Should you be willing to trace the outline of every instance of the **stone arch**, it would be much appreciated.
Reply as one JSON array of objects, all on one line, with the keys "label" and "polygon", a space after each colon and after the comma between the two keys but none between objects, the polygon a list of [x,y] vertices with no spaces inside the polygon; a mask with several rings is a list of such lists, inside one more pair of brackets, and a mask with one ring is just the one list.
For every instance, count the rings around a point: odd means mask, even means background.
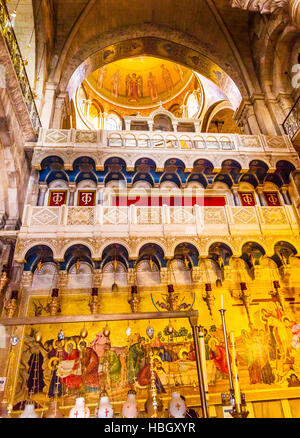
[{"label": "stone arch", "polygon": [[56,165],[58,165],[60,169],[64,169],[64,165],[65,166],[63,157],[56,153],[54,155],[49,152],[44,155],[46,156],[40,158],[40,166],[42,170],[48,168],[50,169],[52,165],[58,164]]},{"label": "stone arch", "polygon": [[[124,255],[127,261],[127,264],[130,257],[130,247],[126,244],[117,240],[112,241],[114,242],[106,242],[101,246],[101,250],[100,251],[102,263],[104,262],[103,258],[105,254],[105,252],[108,248],[112,248],[112,250],[114,246],[118,246],[120,250],[124,251],[121,253],[120,251],[120,254]],[[118,253],[115,254],[118,255]]]},{"label": "stone arch", "polygon": [[249,167],[252,162],[260,162],[267,166],[268,168],[272,167],[270,162],[265,158],[267,157],[252,158],[254,157],[247,157],[245,160],[245,165]]},{"label": "stone arch", "polygon": [[298,254],[300,251],[300,246],[299,242],[291,241],[287,238],[284,238],[284,240],[276,240],[273,245],[273,249],[275,253],[275,247],[281,242],[286,243],[292,248],[296,251],[294,255]]},{"label": "stone arch", "polygon": [[224,266],[229,264],[233,254],[233,251],[230,245],[223,240],[220,240],[216,241],[210,241],[209,245],[205,251],[209,258],[213,259],[219,266],[222,269]]},{"label": "stone arch", "polygon": [[249,237],[245,236],[240,241],[238,246],[236,255],[238,254],[239,258],[242,254],[243,248],[247,243],[251,241],[251,242],[260,246],[261,246],[265,253],[266,254],[268,253],[268,249],[265,243],[258,238],[253,238],[249,239]]},{"label": "stone arch", "polygon": [[75,240],[71,242],[70,242],[62,248],[61,253],[64,258],[68,250],[77,245],[81,245],[87,248],[91,254],[91,257],[92,259],[97,258],[96,250],[94,246],[89,242],[82,240]]},{"label": "stone arch", "polygon": [[134,258],[138,257],[142,248],[147,245],[150,244],[154,244],[160,247],[164,255],[164,257],[168,256],[168,250],[166,244],[163,242],[159,240],[154,238],[150,238],[148,239],[146,238],[136,246],[134,253],[132,256]]},{"label": "stone arch", "polygon": [[[125,169],[128,167],[131,167],[129,163],[128,165],[128,157],[123,157],[123,153],[122,156],[122,158],[118,157],[115,152],[114,154],[109,154],[104,156],[103,159],[103,167],[105,167],[111,165],[107,162],[113,159],[118,159],[122,163],[121,166],[126,166]],[[121,172],[124,169],[120,169]]]},{"label": "stone arch", "polygon": [[[216,55],[216,50],[208,50],[206,44],[201,44],[199,40],[185,33],[171,29],[167,26],[144,23],[120,27],[91,37],[88,41],[82,43],[80,49],[74,47],[72,51],[72,61],[68,60],[72,41],[68,41],[55,70],[51,75],[51,79],[58,84],[61,91],[68,89],[73,95],[72,88],[77,89],[79,84],[74,84],[74,73],[82,81],[86,75],[103,65],[118,59],[129,57],[126,51],[131,42],[135,45],[131,56],[146,55],[169,59],[182,64],[200,73],[209,77],[216,83],[216,77],[210,72],[219,71],[232,78],[240,90],[242,95],[247,96],[247,88],[254,89],[245,68],[241,69],[238,64],[243,62],[231,53],[231,62],[225,62],[224,56]],[[156,52],[154,43],[146,45],[143,40],[143,51],[139,51],[139,46],[136,42],[147,38],[168,44],[174,46],[174,50]],[[112,56],[112,51],[119,54],[118,58]],[[182,52],[186,52],[186,56],[182,59]],[[223,38],[224,43],[227,44],[227,40]],[[242,78],[241,70],[243,70],[244,76]],[[73,32],[74,42],[76,38]],[[126,48],[120,49],[120,45]],[[134,33],[135,38],[131,39]],[[105,57],[102,56],[105,51]],[[232,49],[226,46],[231,51]]]},{"label": "stone arch", "polygon": [[[241,130],[234,119],[234,114],[235,110],[229,101],[223,101],[215,103],[212,108],[208,110],[208,114],[204,116],[205,125],[202,125],[202,132],[217,133],[221,134],[223,132],[227,134],[230,133],[235,133],[242,134]],[[221,121],[221,127],[219,132],[219,124],[216,123]]]},{"label": "stone arch", "polygon": [[24,256],[24,270],[34,272],[42,270],[43,264],[49,262],[54,263],[53,255],[53,251],[50,245],[40,244],[40,245],[35,243],[32,247],[27,250]]},{"label": "stone arch", "polygon": [[19,253],[15,255],[15,260],[19,262],[24,262],[27,253],[34,248],[40,246],[45,246],[49,248],[52,251],[53,257],[54,260],[56,257],[56,249],[54,245],[53,245],[51,241],[49,242],[50,241],[45,242],[44,240],[36,240],[32,242],[32,244],[29,243],[27,247],[27,244]]},{"label": "stone arch", "polygon": [[167,256],[169,256],[169,254],[172,258],[174,256],[176,247],[182,244],[186,243],[191,245],[195,247],[200,254],[199,245],[197,241],[187,237],[183,237],[181,238],[177,238],[175,242],[170,246]]},{"label": "stone arch", "polygon": [[190,268],[194,266],[198,266],[199,252],[198,248],[195,245],[188,242],[182,242],[177,244],[177,245],[174,249],[174,253],[173,258],[179,257],[180,258],[184,258],[185,262]]}]

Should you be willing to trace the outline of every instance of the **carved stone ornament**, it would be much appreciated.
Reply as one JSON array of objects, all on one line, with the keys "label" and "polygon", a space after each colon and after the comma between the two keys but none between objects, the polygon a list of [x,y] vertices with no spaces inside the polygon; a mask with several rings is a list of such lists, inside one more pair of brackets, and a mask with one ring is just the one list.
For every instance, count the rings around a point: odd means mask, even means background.
[{"label": "carved stone ornament", "polygon": [[235,8],[238,8],[251,11],[254,12],[258,12],[261,14],[268,14],[272,13],[276,10],[278,9],[287,7],[289,2],[288,0],[232,0],[231,6]]}]

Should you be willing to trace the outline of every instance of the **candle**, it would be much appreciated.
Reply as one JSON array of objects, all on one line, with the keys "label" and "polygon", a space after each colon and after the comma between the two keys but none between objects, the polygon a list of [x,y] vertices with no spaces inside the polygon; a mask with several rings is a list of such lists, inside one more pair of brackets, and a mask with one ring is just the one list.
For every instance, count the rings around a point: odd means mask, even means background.
[{"label": "candle", "polygon": [[98,296],[98,288],[94,288],[96,287],[92,288],[92,294],[90,295],[94,296]]},{"label": "candle", "polygon": [[55,288],[56,289],[52,289],[52,295],[50,295],[54,298],[55,296],[55,298],[59,296],[58,295],[59,289]]},{"label": "candle", "polygon": [[19,291],[15,290],[13,291],[12,291],[11,295],[11,299],[13,299],[17,300],[18,298],[18,292]]},{"label": "candle", "polygon": [[221,295],[221,310],[223,310],[223,295]]},{"label": "candle", "polygon": [[137,286],[132,286],[131,289],[131,293],[132,295],[137,294]]},{"label": "candle", "polygon": [[241,282],[240,284],[241,288],[242,291],[247,290],[247,287],[245,282]]},{"label": "candle", "polygon": [[171,285],[168,285],[168,293],[173,293],[174,291],[174,287],[171,283]]},{"label": "candle", "polygon": [[205,291],[207,292],[211,292],[212,290],[211,283],[206,283],[205,286]]},{"label": "candle", "polygon": [[200,344],[201,360],[203,373],[206,396],[208,399],[208,381],[207,376],[206,359],[205,348],[204,333],[201,331],[199,332]]},{"label": "candle", "polygon": [[236,362],[236,354],[235,343],[234,332],[232,332],[231,331],[230,336],[232,347],[232,361],[234,377],[235,386],[234,384],[235,389],[235,393],[236,405],[237,412],[240,412],[240,391],[239,387],[238,374]]}]

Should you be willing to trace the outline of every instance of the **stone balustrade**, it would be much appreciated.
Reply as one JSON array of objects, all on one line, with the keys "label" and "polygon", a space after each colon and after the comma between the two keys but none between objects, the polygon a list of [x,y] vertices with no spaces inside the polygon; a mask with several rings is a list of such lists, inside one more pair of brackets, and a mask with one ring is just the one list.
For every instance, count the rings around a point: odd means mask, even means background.
[{"label": "stone balustrade", "polygon": [[69,206],[53,207],[35,207],[27,204],[23,218],[23,223],[19,236],[33,233],[35,237],[42,235],[56,236],[61,234],[66,235],[76,235],[79,231],[92,236],[95,232],[107,235],[122,236],[136,232],[141,236],[156,236],[164,234],[175,235],[221,235],[258,234],[295,233],[298,228],[298,215],[294,206],[263,207],[259,206],[251,207],[234,206],[216,207],[203,207],[196,205],[192,207],[170,207],[165,205],[161,207],[139,207],[132,205],[128,207],[108,207],[100,205],[93,207],[73,207]]},{"label": "stone balustrade", "polygon": [[287,151],[294,152],[294,149],[287,136],[246,135],[214,133],[171,132],[145,131],[111,131],[103,130],[93,131],[70,129],[71,130],[55,129],[41,129],[37,143],[27,143],[27,148],[38,147],[64,148],[66,147],[79,148],[83,146],[103,148],[130,149],[168,149],[228,151],[278,152]]},{"label": "stone balustrade", "polygon": [[[41,123],[35,102],[33,93],[31,89],[25,66],[17,40],[13,28],[10,21],[10,16],[5,1],[0,0],[0,32],[1,36],[0,41],[0,76],[1,88],[8,87],[17,108],[23,126],[25,139],[28,139],[32,137],[36,138],[41,127]],[[26,125],[26,118],[30,119],[31,129]],[[11,66],[15,70],[13,75]],[[21,100],[19,96],[20,91],[22,95]],[[7,60],[8,56],[10,59],[10,64]],[[35,133],[32,135],[31,130]]]}]

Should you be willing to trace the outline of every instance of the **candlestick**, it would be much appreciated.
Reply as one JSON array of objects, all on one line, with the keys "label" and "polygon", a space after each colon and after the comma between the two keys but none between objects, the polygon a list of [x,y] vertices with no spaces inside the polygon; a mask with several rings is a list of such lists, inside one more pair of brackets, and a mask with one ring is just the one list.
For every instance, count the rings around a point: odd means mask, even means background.
[{"label": "candlestick", "polygon": [[167,299],[168,307],[168,311],[175,311],[175,302],[176,300],[174,294],[174,287],[171,283],[171,285],[168,285],[168,294]]},{"label": "candlestick", "polygon": [[47,305],[47,309],[51,316],[55,316],[59,313],[61,312],[59,294],[59,289],[56,288],[52,290],[51,299],[50,303]]},{"label": "candlestick", "polygon": [[230,390],[234,391],[233,381],[231,368],[229,350],[227,336],[226,324],[225,319],[225,309],[220,309],[219,312],[220,310],[222,321],[223,335],[225,344],[226,354],[227,363],[228,367],[229,379],[230,386]]},{"label": "candlestick", "polygon": [[206,294],[203,298],[203,299],[206,303],[210,314],[213,319],[212,310],[212,308],[215,298],[212,292],[212,288],[210,283],[206,283],[208,284],[205,284],[205,288]]},{"label": "candlestick", "polygon": [[92,314],[100,313],[101,310],[100,303],[98,295],[98,288],[94,287],[93,286],[89,304],[89,305]]},{"label": "candlestick", "polygon": [[8,300],[6,305],[5,308],[7,315],[8,318],[12,318],[17,308],[18,291],[12,291],[10,299]]},{"label": "candlestick", "polygon": [[206,358],[205,349],[204,334],[202,330],[200,329],[199,335],[200,343],[201,358],[203,374],[205,390],[206,394],[207,401],[208,399],[208,381],[207,377]]},{"label": "candlestick", "polygon": [[236,409],[239,414],[240,411],[240,393],[238,377],[238,372],[236,362],[236,356],[235,341],[234,334],[233,330],[230,334],[230,336],[232,347],[232,357],[233,371],[234,375],[235,389]]},{"label": "candlestick", "polygon": [[131,310],[133,313],[137,313],[138,311],[138,306],[140,302],[140,298],[138,298],[137,293],[137,286],[132,286],[131,289],[131,297],[128,301],[129,305],[130,303]]}]

